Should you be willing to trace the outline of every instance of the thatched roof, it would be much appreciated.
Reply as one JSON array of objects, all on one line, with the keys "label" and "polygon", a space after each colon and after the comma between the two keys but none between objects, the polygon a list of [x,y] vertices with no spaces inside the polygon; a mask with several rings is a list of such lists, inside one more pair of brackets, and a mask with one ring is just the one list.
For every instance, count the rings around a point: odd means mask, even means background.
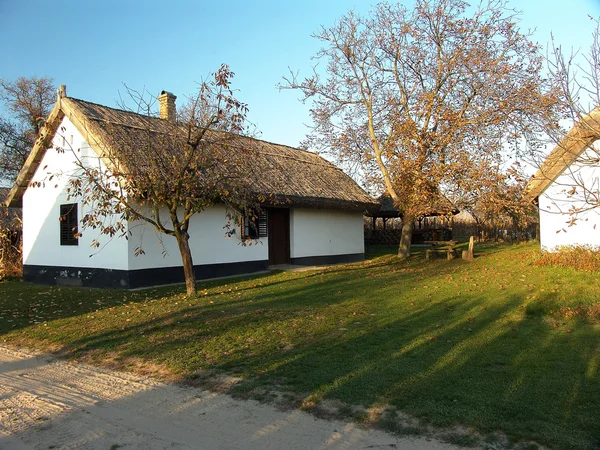
[{"label": "thatched roof", "polygon": [[[436,202],[432,202],[430,206],[421,209],[419,216],[424,217],[457,215],[459,211],[443,194]],[[374,217],[393,218],[402,216],[398,208],[394,206],[391,196],[386,192],[377,199],[379,207],[373,210],[369,211],[368,216]]]},{"label": "thatched roof", "polygon": [[[227,140],[227,152],[224,162],[235,157],[236,152],[246,151],[253,156],[242,159],[246,165],[247,182],[255,192],[277,202],[284,202],[286,206],[294,206],[363,211],[377,203],[356,184],[354,180],[330,162],[311,152],[243,136],[233,136]],[[20,206],[23,194],[41,161],[63,117],[67,116],[94,150],[102,157],[104,149],[112,149],[116,152],[129,152],[125,161],[140,161],[136,166],[142,166],[148,142],[160,143],[160,150],[165,156],[165,162],[174,153],[177,141],[186,130],[182,127],[175,127],[167,120],[112,108],[73,98],[63,97],[58,100],[43,130],[7,199],[12,206]],[[169,176],[168,169],[163,176]]]},{"label": "thatched roof", "polygon": [[529,182],[524,192],[524,196],[532,201],[540,196],[549,185],[557,179],[563,171],[577,160],[583,152],[591,146],[595,141],[600,139],[600,106],[593,110],[579,121],[575,125],[550,153],[538,171]]}]

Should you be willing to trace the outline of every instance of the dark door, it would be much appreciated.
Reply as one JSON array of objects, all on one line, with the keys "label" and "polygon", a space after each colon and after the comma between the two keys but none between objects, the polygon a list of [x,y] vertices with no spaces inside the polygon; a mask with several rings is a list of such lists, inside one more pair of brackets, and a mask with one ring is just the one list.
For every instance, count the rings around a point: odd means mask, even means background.
[{"label": "dark door", "polygon": [[268,209],[268,234],[269,256],[269,265],[288,264],[290,261],[290,243],[289,220],[289,209],[278,208]]}]

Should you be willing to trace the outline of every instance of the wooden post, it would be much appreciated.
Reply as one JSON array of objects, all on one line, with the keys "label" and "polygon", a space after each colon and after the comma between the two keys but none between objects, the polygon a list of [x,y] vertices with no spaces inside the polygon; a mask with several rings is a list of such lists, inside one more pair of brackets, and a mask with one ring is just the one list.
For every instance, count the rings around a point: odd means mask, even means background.
[{"label": "wooden post", "polygon": [[474,240],[474,236],[471,236],[469,241],[469,245],[468,250],[463,250],[462,255],[462,259],[468,261],[472,261],[473,259]]}]

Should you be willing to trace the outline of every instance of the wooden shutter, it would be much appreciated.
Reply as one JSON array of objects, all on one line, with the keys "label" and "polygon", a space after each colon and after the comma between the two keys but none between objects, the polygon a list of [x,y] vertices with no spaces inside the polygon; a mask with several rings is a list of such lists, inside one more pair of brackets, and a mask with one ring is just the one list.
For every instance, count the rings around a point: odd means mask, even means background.
[{"label": "wooden shutter", "polygon": [[60,205],[60,245],[70,246],[74,245],[78,245],[78,239],[77,235],[78,229],[78,207],[77,202],[73,204],[66,204]]},{"label": "wooden shutter", "polygon": [[258,237],[267,237],[268,234],[267,229],[268,231],[267,220],[267,215],[266,211],[262,210],[261,210],[258,216],[257,224],[258,232]]}]

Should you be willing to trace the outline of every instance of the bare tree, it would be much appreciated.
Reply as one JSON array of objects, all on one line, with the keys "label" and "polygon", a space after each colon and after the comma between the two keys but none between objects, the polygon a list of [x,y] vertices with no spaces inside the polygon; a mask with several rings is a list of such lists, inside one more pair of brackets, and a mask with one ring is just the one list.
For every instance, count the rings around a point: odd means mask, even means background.
[{"label": "bare tree", "polygon": [[[592,170],[600,166],[600,87],[600,20],[589,18],[597,23],[592,34],[592,43],[587,51],[572,51],[567,54],[552,38],[552,45],[547,58],[549,72],[560,93],[561,115],[548,117],[544,127],[545,143],[540,139],[532,139],[530,143],[534,163],[539,169],[528,188],[531,195],[540,195],[540,186],[546,186],[551,180],[558,184],[562,191],[558,197],[551,199],[554,207],[552,212],[564,214],[568,217],[569,226],[574,225],[582,214],[600,208],[600,185],[597,176],[589,176]],[[547,142],[555,147],[549,155],[543,151]]]},{"label": "bare tree", "polygon": [[518,27],[518,15],[501,0],[491,0],[473,8],[461,0],[417,0],[413,11],[399,4],[381,3],[366,17],[350,12],[331,28],[324,28],[315,36],[324,45],[314,58],[325,65],[314,67],[312,76],[301,80],[292,71],[280,87],[300,90],[304,95],[303,101],[312,100],[313,129],[307,143],[324,151],[330,151],[342,160],[359,161],[369,175],[384,186],[403,215],[403,226],[398,255],[402,258],[409,256],[413,222],[427,206],[433,203],[447,186],[476,181],[487,182],[482,175],[490,165],[500,165],[507,143],[514,142],[534,126],[533,116],[553,103],[553,97],[544,95],[545,82],[540,75],[543,62],[539,49]]},{"label": "bare tree", "polygon": [[56,97],[53,79],[48,77],[21,77],[14,81],[0,80],[0,98],[11,117],[0,117],[0,179],[12,183],[23,165],[39,133],[44,120],[48,115]]},{"label": "bare tree", "polygon": [[[248,177],[247,150],[236,144],[236,137],[245,130],[247,106],[236,99],[230,85],[234,73],[224,64],[213,76],[211,80],[200,83],[198,92],[191,98],[176,120],[138,120],[135,127],[106,124],[103,130],[90,129],[94,134],[103,136],[93,147],[99,152],[100,163],[92,164],[78,157],[78,171],[70,179],[68,191],[71,197],[80,199],[89,210],[82,219],[82,228],[93,228],[108,236],[127,236],[127,224],[133,221],[142,221],[151,225],[159,232],[176,238],[182,260],[187,292],[189,296],[196,293],[192,254],[189,243],[190,220],[196,214],[217,203],[222,203],[237,211],[252,211],[258,206],[260,200],[249,189]],[[134,93],[138,103],[138,110],[148,110],[149,104]],[[137,253],[143,253],[143,248],[138,248]]]}]

